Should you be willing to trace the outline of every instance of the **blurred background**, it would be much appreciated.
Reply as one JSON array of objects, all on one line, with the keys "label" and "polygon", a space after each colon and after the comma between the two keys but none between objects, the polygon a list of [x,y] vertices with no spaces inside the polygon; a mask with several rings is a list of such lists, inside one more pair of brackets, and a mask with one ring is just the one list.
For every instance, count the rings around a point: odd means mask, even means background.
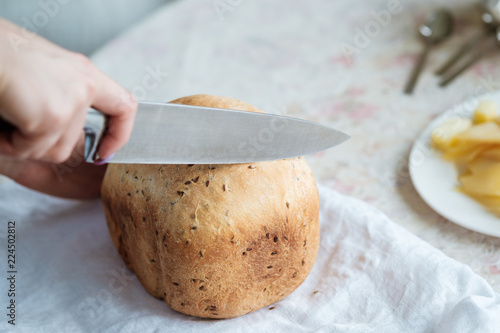
[{"label": "blurred background", "polygon": [[0,16],[29,29],[65,48],[88,55],[97,48],[114,37],[169,1],[170,0],[143,0],[139,1],[129,0],[109,0],[105,1],[93,0],[5,0],[0,2]]}]

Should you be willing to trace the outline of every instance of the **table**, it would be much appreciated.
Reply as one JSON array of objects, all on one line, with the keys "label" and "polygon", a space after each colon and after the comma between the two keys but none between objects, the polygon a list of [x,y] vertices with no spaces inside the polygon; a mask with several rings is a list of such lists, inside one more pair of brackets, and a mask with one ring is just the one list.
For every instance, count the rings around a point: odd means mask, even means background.
[{"label": "table", "polygon": [[254,104],[267,112],[299,117],[334,126],[348,133],[353,138],[339,147],[306,157],[318,182],[344,193],[361,199],[379,208],[395,221],[453,258],[468,265],[491,284],[496,291],[500,291],[500,239],[467,230],[444,219],[427,206],[415,191],[408,172],[408,154],[414,140],[430,121],[442,112],[468,98],[500,88],[500,82],[494,79],[500,72],[495,55],[488,55],[446,88],[438,89],[438,80],[432,72],[463,41],[480,29],[479,17],[472,11],[472,1],[442,1],[439,6],[449,7],[455,15],[455,31],[450,39],[435,47],[412,96],[401,93],[405,82],[422,46],[416,34],[416,26],[436,4],[431,1],[339,1],[252,1],[234,0],[194,1],[173,2],[96,53],[92,58],[98,67],[143,99],[166,101],[182,96],[199,93],[229,96]]},{"label": "table", "polygon": [[171,3],[94,54],[92,59],[98,67],[129,89],[140,99],[166,101],[182,96],[201,93],[234,97],[255,105],[267,112],[299,117],[337,127],[351,135],[351,139],[339,147],[306,157],[314,172],[317,182],[344,193],[361,199],[377,207],[398,223],[453,258],[468,265],[491,284],[496,291],[500,291],[500,239],[464,229],[442,218],[426,205],[415,191],[408,173],[408,154],[414,140],[431,120],[450,107],[478,94],[499,88],[497,58],[490,54],[445,89],[438,88],[437,79],[432,72],[466,37],[474,34],[480,26],[477,15],[471,15],[471,1],[442,1],[439,6],[451,7],[457,19],[454,36],[434,49],[413,95],[402,94],[404,84],[422,47],[414,29],[428,11],[436,7],[433,1],[331,1],[327,0],[301,1],[186,0]]}]

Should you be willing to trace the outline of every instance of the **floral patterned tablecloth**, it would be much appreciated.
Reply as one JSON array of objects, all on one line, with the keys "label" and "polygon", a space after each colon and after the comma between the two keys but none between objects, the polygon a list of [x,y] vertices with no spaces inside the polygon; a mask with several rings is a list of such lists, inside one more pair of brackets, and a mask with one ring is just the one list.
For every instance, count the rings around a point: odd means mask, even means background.
[{"label": "floral patterned tablecloth", "polygon": [[[338,147],[307,157],[318,182],[341,192],[361,199],[379,208],[395,221],[453,258],[468,265],[491,284],[496,291],[500,291],[500,239],[470,231],[445,220],[426,205],[415,190],[408,173],[408,154],[415,139],[431,120],[449,108],[468,99],[500,88],[498,54],[489,54],[446,88],[439,88],[433,72],[457,46],[479,30],[481,25],[472,1],[420,1],[376,0],[372,1],[288,0],[284,1],[244,0],[186,0],[171,3],[97,52],[92,59],[103,71],[131,90],[140,99],[167,101],[182,96],[200,93],[229,96],[254,104],[267,112],[299,117],[334,126],[348,133],[352,139]],[[439,7],[451,8],[455,16],[454,35],[433,49],[413,95],[402,94],[404,84],[422,48],[415,29],[427,13]]]}]

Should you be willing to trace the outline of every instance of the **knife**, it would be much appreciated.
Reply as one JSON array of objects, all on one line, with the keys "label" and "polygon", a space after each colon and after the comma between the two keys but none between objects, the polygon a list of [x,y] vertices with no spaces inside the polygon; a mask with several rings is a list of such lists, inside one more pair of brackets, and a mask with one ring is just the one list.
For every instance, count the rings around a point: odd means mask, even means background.
[{"label": "knife", "polygon": [[[344,142],[350,137],[341,131],[316,123],[296,118],[278,115],[167,103],[149,102],[142,101],[139,105],[130,139],[124,147],[118,151],[107,163],[179,164],[216,164],[254,162],[290,158],[324,150]],[[90,163],[95,162],[98,158],[97,153],[100,141],[106,130],[107,116],[90,107],[84,127],[85,137],[85,160]]]}]

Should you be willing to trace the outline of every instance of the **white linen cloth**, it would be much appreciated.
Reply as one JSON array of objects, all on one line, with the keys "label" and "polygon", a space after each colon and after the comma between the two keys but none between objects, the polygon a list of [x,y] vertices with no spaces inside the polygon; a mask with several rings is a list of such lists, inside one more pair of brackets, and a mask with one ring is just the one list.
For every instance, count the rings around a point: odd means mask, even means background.
[{"label": "white linen cloth", "polygon": [[[125,265],[115,249],[108,234],[100,201],[73,201],[54,198],[28,190],[10,181],[0,184],[1,247],[0,256],[2,265],[0,283],[2,316],[0,332],[180,332],[456,332],[500,332],[500,295],[495,293],[485,280],[472,272],[468,267],[450,258],[393,222],[377,209],[359,200],[344,196],[325,187],[320,187],[321,209],[321,242],[317,260],[310,275],[296,291],[280,302],[238,318],[223,320],[206,320],[180,314],[170,309],[167,304],[149,295]],[[16,220],[16,304],[17,314],[15,327],[7,323],[6,311],[8,282],[5,264],[7,260],[6,236],[8,220]]]}]

